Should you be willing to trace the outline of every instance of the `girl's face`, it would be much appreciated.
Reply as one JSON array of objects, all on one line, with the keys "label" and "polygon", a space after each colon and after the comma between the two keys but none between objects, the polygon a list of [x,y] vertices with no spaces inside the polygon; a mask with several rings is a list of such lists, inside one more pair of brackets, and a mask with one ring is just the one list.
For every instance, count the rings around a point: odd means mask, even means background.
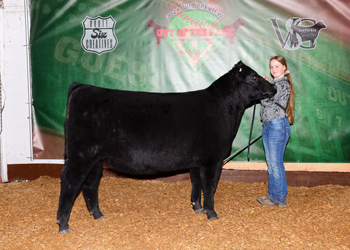
[{"label": "girl's face", "polygon": [[275,80],[276,79],[283,77],[285,74],[286,67],[283,65],[278,61],[273,59],[270,63],[270,71]]}]

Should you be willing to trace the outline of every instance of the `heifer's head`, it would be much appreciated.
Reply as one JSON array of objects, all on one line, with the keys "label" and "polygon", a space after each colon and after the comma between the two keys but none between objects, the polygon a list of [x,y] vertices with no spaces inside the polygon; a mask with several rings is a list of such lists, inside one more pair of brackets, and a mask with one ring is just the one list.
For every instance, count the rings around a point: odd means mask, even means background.
[{"label": "heifer's head", "polygon": [[248,106],[250,106],[260,101],[260,100],[273,97],[277,92],[276,86],[270,83],[241,61],[235,65],[231,71],[234,77],[234,81],[239,85],[238,90],[240,96],[244,96]]}]

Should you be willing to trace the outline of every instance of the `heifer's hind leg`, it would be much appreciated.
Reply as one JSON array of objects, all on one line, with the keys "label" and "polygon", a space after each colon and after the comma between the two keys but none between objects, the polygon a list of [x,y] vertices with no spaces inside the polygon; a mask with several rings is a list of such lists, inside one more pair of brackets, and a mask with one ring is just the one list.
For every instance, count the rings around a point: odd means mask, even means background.
[{"label": "heifer's hind leg", "polygon": [[190,175],[192,186],[191,199],[191,203],[193,207],[193,210],[197,213],[204,213],[204,210],[202,209],[201,202],[201,191],[202,189],[200,176],[200,172],[199,168],[190,168]]},{"label": "heifer's hind leg", "polygon": [[63,168],[61,175],[61,191],[59,201],[59,207],[57,213],[57,222],[59,225],[59,233],[66,233],[71,232],[68,223],[72,207],[75,199],[78,194],[81,187],[87,175],[76,169],[73,169],[70,165],[66,163]]},{"label": "heifer's hind leg", "polygon": [[103,161],[96,163],[92,170],[90,172],[82,187],[82,190],[85,201],[88,209],[91,215],[93,215],[94,219],[103,219],[104,217],[99,208],[98,197],[98,188],[102,173],[103,167],[102,169]]},{"label": "heifer's hind leg", "polygon": [[201,168],[200,170],[200,174],[202,183],[204,199],[203,206],[204,210],[207,215],[208,219],[219,219],[214,209],[214,196],[218,182],[221,173],[221,169],[222,165],[221,163]]}]

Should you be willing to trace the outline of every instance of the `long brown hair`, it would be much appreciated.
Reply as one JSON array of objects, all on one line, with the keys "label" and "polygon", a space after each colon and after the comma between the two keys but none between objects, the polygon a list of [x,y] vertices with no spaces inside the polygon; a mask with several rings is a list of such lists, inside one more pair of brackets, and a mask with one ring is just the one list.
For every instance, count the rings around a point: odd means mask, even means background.
[{"label": "long brown hair", "polygon": [[284,57],[282,56],[275,56],[270,59],[270,63],[272,60],[276,60],[286,67],[286,71],[285,76],[289,77],[288,78],[288,81],[290,85],[290,95],[286,110],[286,112],[288,115],[288,117],[287,118],[290,124],[293,124],[294,120],[294,97],[295,93],[292,82],[291,77],[288,71],[287,63]]}]

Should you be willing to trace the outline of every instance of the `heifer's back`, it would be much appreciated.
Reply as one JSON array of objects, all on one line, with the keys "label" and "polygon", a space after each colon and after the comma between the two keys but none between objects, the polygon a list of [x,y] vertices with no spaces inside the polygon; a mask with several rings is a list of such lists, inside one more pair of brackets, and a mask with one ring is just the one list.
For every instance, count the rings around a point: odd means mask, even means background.
[{"label": "heifer's back", "polygon": [[[102,171],[103,162],[109,163],[115,170],[120,172],[141,175],[169,171],[182,168],[190,168],[190,173],[192,185],[191,203],[195,212],[207,214],[208,219],[214,219],[218,218],[214,208],[214,195],[221,171],[222,163],[225,158],[230,153],[232,142],[237,132],[241,119],[246,108],[264,98],[271,97],[276,93],[276,89],[269,83],[240,61],[231,71],[221,77],[206,89],[192,92],[180,93],[152,93],[111,90],[77,83],[73,83],[69,90],[65,128],[65,163],[61,175],[61,191],[57,216],[57,222],[60,227],[60,233],[70,232],[68,221],[74,200],[81,187],[88,209],[95,219],[104,218],[99,208],[97,191]],[[201,189],[204,197],[203,210],[201,203]]]}]

